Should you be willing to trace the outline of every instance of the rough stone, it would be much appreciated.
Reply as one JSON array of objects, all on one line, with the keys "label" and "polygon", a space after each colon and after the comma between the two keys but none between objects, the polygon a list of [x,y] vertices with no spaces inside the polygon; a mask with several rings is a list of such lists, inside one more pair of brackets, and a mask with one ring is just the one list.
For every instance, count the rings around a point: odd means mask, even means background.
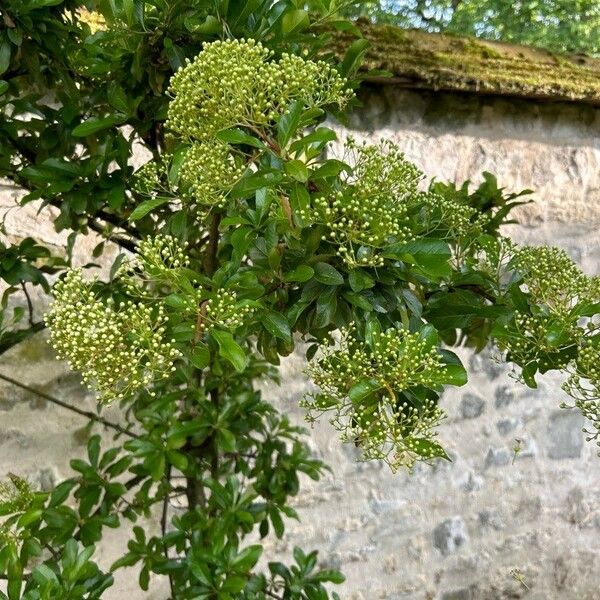
[{"label": "rough stone", "polygon": [[477,491],[483,488],[484,484],[484,479],[472,472],[469,472],[468,477],[462,482],[461,486],[464,491],[470,492]]},{"label": "rough stone", "polygon": [[441,600],[473,600],[473,595],[472,590],[468,588],[464,588],[455,590],[443,593]]},{"label": "rough stone", "polygon": [[549,458],[557,460],[575,458],[579,458],[583,449],[584,437],[582,430],[585,424],[585,420],[581,414],[573,410],[562,410],[552,413],[550,416],[547,434],[547,453]]},{"label": "rough stone", "polygon": [[470,372],[475,373],[483,373],[490,380],[496,380],[500,375],[506,371],[506,366],[502,364],[495,358],[494,351],[489,349],[486,349],[478,353],[472,355],[469,360],[469,364]]},{"label": "rough stone", "polygon": [[503,408],[511,404],[515,400],[516,396],[514,391],[511,386],[503,385],[496,388],[495,395],[495,407],[499,409]]},{"label": "rough stone", "polygon": [[485,468],[492,467],[506,466],[511,462],[512,458],[511,452],[505,447],[501,447],[499,448],[489,448],[488,452],[485,459]]},{"label": "rough stone", "polygon": [[522,426],[522,421],[520,417],[514,417],[510,418],[502,419],[496,423],[497,430],[501,435],[505,436]]},{"label": "rough stone", "polygon": [[484,412],[486,403],[484,399],[477,395],[468,392],[463,395],[460,406],[460,413],[462,418],[469,419],[477,418]]},{"label": "rough stone", "polygon": [[433,531],[433,545],[445,556],[456,552],[462,546],[468,542],[468,537],[466,525],[464,521],[461,517],[456,516],[446,520],[439,524]]}]

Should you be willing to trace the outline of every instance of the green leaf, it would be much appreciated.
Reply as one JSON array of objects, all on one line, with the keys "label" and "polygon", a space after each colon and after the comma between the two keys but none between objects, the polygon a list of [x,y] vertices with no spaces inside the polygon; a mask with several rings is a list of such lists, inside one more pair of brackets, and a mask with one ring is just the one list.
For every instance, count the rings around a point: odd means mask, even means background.
[{"label": "green leaf", "polygon": [[308,13],[304,10],[300,9],[294,9],[292,10],[288,10],[283,16],[281,24],[282,33],[286,36],[288,36],[293,33],[296,33],[305,29],[310,25],[310,21]]},{"label": "green leaf", "polygon": [[72,134],[75,137],[85,137],[114,126],[115,125],[124,121],[123,117],[113,116],[101,118],[97,117],[92,117],[81,123],[73,129]]},{"label": "green leaf", "polygon": [[451,460],[444,449],[438,444],[430,440],[423,438],[406,438],[405,442],[410,449],[420,456],[426,459],[441,458],[451,462]]},{"label": "green leaf", "polygon": [[171,199],[167,197],[160,197],[151,199],[145,201],[140,204],[134,209],[129,218],[130,221],[135,221],[140,219],[144,217],[156,208],[167,203],[171,201]]},{"label": "green leaf", "polygon": [[53,570],[46,564],[42,564],[35,567],[32,571],[32,576],[34,580],[38,585],[43,586],[50,582],[58,587],[59,582],[57,577]]},{"label": "green leaf", "polygon": [[278,142],[282,148],[286,147],[288,143],[295,133],[299,124],[303,106],[301,102],[295,100],[288,108],[286,112],[279,120],[277,126],[278,133],[277,136]]},{"label": "green leaf", "polygon": [[210,334],[217,342],[219,349],[219,354],[231,363],[238,372],[244,371],[248,363],[248,357],[242,348],[234,339],[231,333],[223,330],[213,329]]},{"label": "green leaf", "polygon": [[42,509],[38,508],[32,508],[24,513],[18,520],[18,526],[24,528],[39,520],[43,513]]},{"label": "green leaf", "polygon": [[370,44],[366,39],[360,38],[352,43],[347,50],[341,65],[341,71],[343,76],[348,77],[352,76],[357,71]]},{"label": "green leaf", "polygon": [[440,349],[439,351],[444,365],[443,370],[441,370],[437,380],[440,384],[449,385],[461,386],[466,384],[468,380],[468,375],[462,363],[456,354],[446,349]]},{"label": "green leaf", "polygon": [[363,290],[372,288],[375,284],[375,282],[371,276],[365,271],[360,269],[355,269],[350,272],[349,277],[349,282],[351,289],[355,292],[359,292]]},{"label": "green leaf", "polygon": [[201,370],[207,367],[210,363],[210,351],[208,347],[204,344],[197,344],[192,350],[190,354],[190,361],[196,368]]},{"label": "green leaf", "polygon": [[130,112],[130,108],[128,98],[126,92],[120,85],[113,81],[109,87],[107,98],[112,107],[127,116]]},{"label": "green leaf", "polygon": [[217,431],[217,441],[219,446],[223,451],[232,453],[236,451],[236,447],[235,436],[230,430],[224,428]]},{"label": "green leaf", "polygon": [[287,344],[291,344],[292,340],[292,335],[289,323],[288,322],[284,315],[273,311],[269,311],[264,314],[262,321],[266,330],[274,336],[285,341]]},{"label": "green leaf", "polygon": [[89,460],[92,467],[98,468],[98,462],[100,454],[100,435],[93,435],[88,441],[87,447],[88,455]]},{"label": "green leaf", "polygon": [[305,282],[311,279],[314,275],[314,269],[307,265],[300,265],[292,271],[287,273],[284,278],[286,282]]},{"label": "green leaf", "polygon": [[343,275],[331,265],[323,262],[319,262],[314,266],[315,273],[314,277],[319,282],[328,285],[338,286],[344,283]]},{"label": "green leaf", "polygon": [[224,130],[217,133],[216,136],[219,140],[229,144],[243,144],[262,149],[266,146],[262,141],[257,138],[246,133],[240,129],[234,129]]},{"label": "green leaf", "polygon": [[9,84],[8,82],[4,80],[0,80],[0,95],[3,95],[9,88]]},{"label": "green leaf", "polygon": [[285,163],[284,166],[286,173],[291,177],[297,181],[303,183],[307,181],[309,176],[309,172],[304,162],[300,160],[292,160]]},{"label": "green leaf", "polygon": [[231,565],[237,569],[235,570],[244,571],[250,571],[256,564],[262,555],[263,547],[259,545],[253,545],[246,548],[236,555],[232,561]]},{"label": "green leaf", "polygon": [[348,393],[348,396],[353,403],[357,404],[369,396],[374,392],[381,389],[381,385],[376,379],[366,379],[360,381],[351,388]]},{"label": "green leaf", "polygon": [[405,244],[395,244],[388,247],[383,253],[384,257],[396,259],[415,265],[425,274],[433,278],[449,277],[452,273],[452,269],[449,263],[451,252],[448,244],[442,240],[426,238],[421,238]]},{"label": "green leaf", "polygon": [[432,297],[426,307],[424,314],[425,318],[439,330],[466,328],[474,323],[477,319],[486,318],[495,318],[507,313],[507,307],[487,305],[484,299],[469,290],[457,290],[452,292],[442,292]]}]

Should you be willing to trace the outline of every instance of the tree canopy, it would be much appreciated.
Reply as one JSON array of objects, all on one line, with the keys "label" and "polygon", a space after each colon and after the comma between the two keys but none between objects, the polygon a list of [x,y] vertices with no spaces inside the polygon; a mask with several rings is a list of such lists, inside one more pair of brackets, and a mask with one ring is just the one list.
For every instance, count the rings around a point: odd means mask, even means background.
[{"label": "tree canopy", "polygon": [[545,47],[556,52],[600,54],[600,3],[593,0],[381,0],[377,2],[365,2],[358,8],[353,8],[350,17],[367,16],[378,22],[385,22],[404,27],[414,27],[434,32],[446,32]]}]

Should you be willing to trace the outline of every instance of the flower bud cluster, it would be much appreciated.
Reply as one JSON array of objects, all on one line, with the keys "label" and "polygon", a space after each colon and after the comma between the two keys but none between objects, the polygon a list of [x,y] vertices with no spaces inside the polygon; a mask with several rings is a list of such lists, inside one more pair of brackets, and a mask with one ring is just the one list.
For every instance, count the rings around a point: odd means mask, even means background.
[{"label": "flower bud cluster", "polygon": [[[561,356],[562,345],[556,345],[548,334],[551,321],[548,315],[540,314],[533,315],[515,311],[513,319],[513,325],[509,336],[497,341],[499,348],[508,351],[510,355],[510,360],[523,367],[528,364],[535,361],[542,370],[549,368],[565,369],[569,360]],[[567,335],[570,340],[577,340],[581,335],[581,330],[575,322],[567,320],[561,323],[561,332]],[[554,319],[552,323],[558,323]]]},{"label": "flower bud cluster", "polygon": [[204,140],[214,137],[217,132],[236,126],[268,125],[285,113],[292,101],[302,101],[307,108],[335,103],[342,106],[347,102],[351,94],[346,82],[330,65],[321,61],[316,62],[285,54],[278,60],[273,60],[273,53],[256,41],[240,39],[205,43],[201,53],[173,76],[169,90],[173,97],[168,110],[167,127],[189,140]]},{"label": "flower bud cluster", "polygon": [[311,421],[324,412],[332,412],[331,423],[340,431],[342,441],[354,443],[360,447],[365,459],[383,459],[395,470],[402,466],[410,467],[424,456],[418,451],[416,439],[432,441],[435,436],[434,429],[444,416],[434,399],[411,402],[401,393],[417,386],[433,387],[443,366],[438,351],[415,333],[402,329],[391,329],[383,333],[375,334],[371,343],[359,340],[352,331],[344,330],[339,345],[333,349],[322,345],[319,358],[308,366],[307,372],[320,391],[316,394],[307,394],[300,403],[308,411],[307,420]]},{"label": "flower bud cluster", "polygon": [[253,307],[246,302],[239,302],[235,292],[224,290],[219,290],[205,301],[205,315],[203,319],[201,330],[206,331],[213,327],[217,327],[233,331],[242,325],[253,311]]},{"label": "flower bud cluster", "polygon": [[576,303],[584,301],[597,302],[600,298],[600,277],[587,277],[562,248],[544,246],[536,247],[525,247],[518,249],[513,261],[513,266],[522,276],[528,290],[535,302],[545,305],[554,312],[568,312]]},{"label": "flower bud cluster", "polygon": [[193,143],[187,151],[180,168],[180,180],[187,199],[200,206],[213,206],[222,207],[226,204],[227,194],[243,174],[246,168],[245,164],[237,164],[230,146],[217,140],[206,141]]},{"label": "flower bud cluster", "polygon": [[132,185],[134,191],[142,195],[151,195],[162,187],[163,181],[166,176],[166,166],[162,161],[150,160],[140,167],[134,174]]},{"label": "flower bud cluster", "polygon": [[397,145],[389,141],[383,141],[378,145],[358,144],[350,138],[344,147],[354,164],[352,173],[343,180],[343,189],[328,195],[316,196],[311,207],[300,210],[300,216],[306,221],[325,225],[330,231],[324,239],[338,245],[337,254],[350,266],[381,266],[384,260],[379,251],[387,245],[394,243],[404,243],[414,239],[408,214],[409,209],[423,196],[416,187],[423,176],[416,166],[406,160]]},{"label": "flower bud cluster", "polygon": [[485,214],[453,197],[430,192],[423,195],[423,201],[427,209],[427,221],[426,225],[431,231],[441,229],[442,233],[441,237],[448,237],[452,240],[470,235],[480,235],[484,230],[485,225],[489,222],[490,216]]},{"label": "flower bud cluster", "polygon": [[0,514],[10,514],[24,512],[29,509],[34,499],[34,494],[29,483],[24,479],[10,473],[8,475],[8,481],[0,482]]},{"label": "flower bud cluster", "polygon": [[[577,357],[571,365],[571,374],[562,387],[575,401],[575,406],[591,424],[594,431],[584,430],[588,435],[588,441],[596,440],[596,444],[600,448],[600,347],[587,339],[579,348]],[[563,408],[572,408],[564,404]]]},{"label": "flower bud cluster", "polygon": [[164,340],[167,318],[163,305],[146,306],[142,303],[128,301],[115,306],[110,300],[102,301],[92,290],[92,284],[84,280],[80,270],[72,270],[53,287],[55,300],[46,316],[46,321],[51,333],[51,342],[59,358],[67,360],[71,368],[81,372],[84,382],[98,393],[99,400],[106,403],[126,398],[137,390],[151,387],[156,378],[166,378],[175,368],[172,363],[182,356],[172,342]]}]

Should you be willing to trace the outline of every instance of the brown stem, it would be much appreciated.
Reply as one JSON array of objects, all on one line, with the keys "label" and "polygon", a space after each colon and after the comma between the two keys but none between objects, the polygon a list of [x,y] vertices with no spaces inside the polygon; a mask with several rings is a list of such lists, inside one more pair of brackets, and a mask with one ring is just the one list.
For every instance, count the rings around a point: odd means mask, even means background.
[{"label": "brown stem", "polygon": [[33,314],[34,310],[30,295],[27,289],[25,281],[21,281],[21,286],[25,296],[28,308],[28,319],[30,327],[34,327],[35,324],[33,318]]},{"label": "brown stem", "polygon": [[38,396],[50,402],[87,418],[119,432],[133,438],[139,438],[140,436],[123,427],[119,424],[109,421],[100,416],[95,414],[90,411],[83,410],[67,403],[44,392],[38,390],[20,382],[6,375],[0,373],[0,379]]}]

